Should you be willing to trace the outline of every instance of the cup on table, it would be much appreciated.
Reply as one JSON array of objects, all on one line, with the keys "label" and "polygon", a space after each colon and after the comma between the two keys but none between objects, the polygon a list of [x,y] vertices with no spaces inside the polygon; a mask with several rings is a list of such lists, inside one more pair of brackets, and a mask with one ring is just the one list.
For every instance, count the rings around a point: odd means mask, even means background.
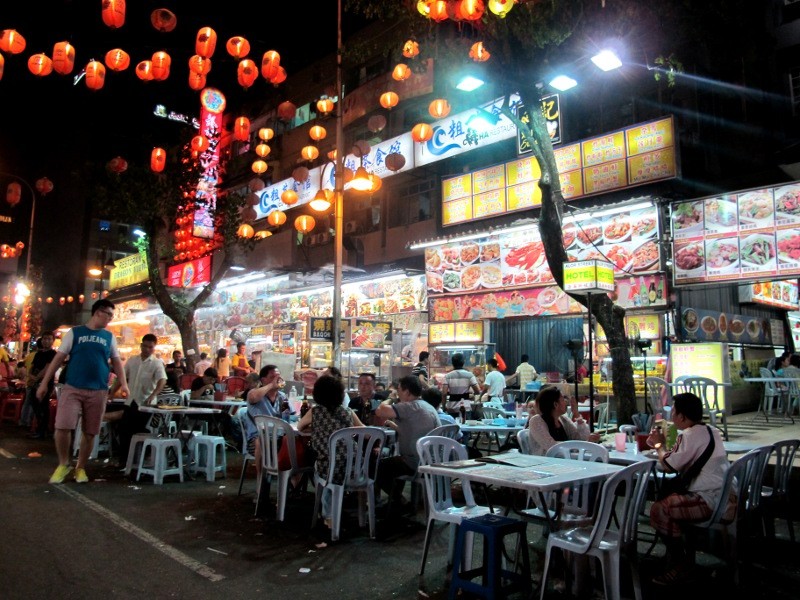
[{"label": "cup on table", "polygon": [[626,452],[626,447],[627,435],[623,432],[619,432],[615,434],[614,443],[615,441],[615,449],[620,452]]}]

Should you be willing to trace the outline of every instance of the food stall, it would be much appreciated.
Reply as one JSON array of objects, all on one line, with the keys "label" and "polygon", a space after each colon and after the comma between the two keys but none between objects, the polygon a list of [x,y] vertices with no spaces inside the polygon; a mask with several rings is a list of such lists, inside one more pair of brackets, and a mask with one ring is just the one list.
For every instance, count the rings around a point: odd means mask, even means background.
[{"label": "food stall", "polygon": [[477,321],[465,321],[430,323],[428,333],[429,350],[430,354],[428,370],[430,378],[440,386],[446,373],[452,369],[452,355],[459,353],[464,356],[465,363],[464,368],[472,372],[482,381],[485,377],[485,367],[487,359],[495,357],[495,344],[490,342],[491,324],[487,321],[479,320]]}]

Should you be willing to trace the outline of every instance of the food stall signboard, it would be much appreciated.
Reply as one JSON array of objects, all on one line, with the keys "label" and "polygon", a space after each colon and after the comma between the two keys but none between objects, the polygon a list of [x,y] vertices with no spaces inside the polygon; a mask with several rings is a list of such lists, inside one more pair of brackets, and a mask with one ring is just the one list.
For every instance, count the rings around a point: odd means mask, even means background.
[{"label": "food stall signboard", "polygon": [[[677,377],[689,375],[708,377],[719,384],[730,383],[730,376],[728,356],[728,346],[724,343],[675,343],[670,346],[670,360],[673,382]],[[724,385],[717,385],[718,402],[720,409],[725,410],[725,389]],[[709,389],[708,393],[712,395],[709,400],[713,402],[713,390]]]},{"label": "food stall signboard", "polygon": [[316,318],[312,317],[309,321],[309,339],[312,341],[322,341],[333,342],[333,319],[320,317]]},{"label": "food stall signboard", "polygon": [[143,255],[137,252],[115,261],[115,266],[110,270],[109,279],[109,290],[113,290],[149,280],[147,264]]},{"label": "food stall signboard", "polygon": [[484,341],[484,323],[480,320],[474,321],[467,321],[436,323],[429,323],[429,336],[428,340],[429,344],[458,343],[475,343]]},{"label": "food stall signboard", "polygon": [[699,341],[714,341],[761,345],[772,345],[770,326],[768,319],[692,308],[683,308],[681,316],[681,326],[684,339]]},{"label": "food stall signboard", "polygon": [[455,323],[451,322],[446,322],[442,323],[429,323],[429,344],[438,344],[455,342]]},{"label": "food stall signboard", "polygon": [[612,264],[604,261],[594,260],[570,262],[563,264],[564,280],[564,292],[598,293],[613,292],[615,288],[614,281],[614,268]]},{"label": "food stall signboard", "polygon": [[798,284],[796,280],[793,281],[767,281],[744,285],[739,286],[739,301],[743,303],[751,302],[794,311],[800,310],[800,301],[798,298]]},{"label": "food stall signboard", "polygon": [[695,200],[673,203],[671,207],[671,223],[674,242],[674,285],[715,282],[782,279],[800,275],[800,181],[785,185],[746,190]]},{"label": "food stall signboard", "polygon": [[484,330],[482,321],[465,321],[455,323],[455,343],[461,343],[484,342]]},{"label": "food stall signboard", "polygon": [[211,256],[206,256],[201,258],[169,267],[168,274],[168,281],[167,285],[170,287],[191,288],[197,287],[209,283],[211,278]]},{"label": "food stall signboard", "polygon": [[351,333],[352,348],[376,348],[383,349],[388,341],[389,344],[392,339],[392,323],[390,322],[355,319]]}]

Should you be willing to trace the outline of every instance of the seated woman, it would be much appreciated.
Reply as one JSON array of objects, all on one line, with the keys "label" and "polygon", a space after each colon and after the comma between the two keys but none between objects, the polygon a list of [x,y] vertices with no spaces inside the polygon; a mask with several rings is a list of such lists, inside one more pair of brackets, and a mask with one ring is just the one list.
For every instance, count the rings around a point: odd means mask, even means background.
[{"label": "seated woman", "polygon": [[[335,432],[344,428],[363,425],[354,412],[350,409],[343,406],[342,401],[344,390],[342,383],[330,375],[323,375],[314,383],[313,394],[314,406],[301,418],[298,424],[298,431],[311,430],[311,447],[316,454],[315,471],[315,483],[320,479],[326,479],[328,475],[330,461],[329,452],[329,437]],[[321,511],[325,523],[330,529],[331,523],[331,490],[324,490],[321,500]],[[341,482],[344,475],[345,464],[339,460],[334,477],[334,482]]]},{"label": "seated woman", "polygon": [[[537,393],[536,402],[539,414],[532,417],[529,421],[531,452],[536,455],[545,455],[548,449],[560,441],[577,440],[599,442],[601,436],[597,433],[590,433],[588,426],[583,418],[578,417],[574,424],[566,415],[567,411],[567,402],[557,387],[546,386]],[[579,414],[576,400],[572,398],[572,415]]]},{"label": "seated woman", "polygon": [[[720,494],[729,465],[719,430],[703,425],[703,404],[699,397],[691,393],[681,393],[673,397],[672,421],[681,432],[674,447],[669,451],[665,451],[665,435],[655,428],[648,438],[648,444],[657,450],[659,462],[666,472],[679,474],[671,488],[684,488],[668,495],[652,505],[650,515],[651,524],[661,536],[667,549],[668,563],[665,572],[652,581],[658,585],[669,585],[684,581],[690,573],[691,567],[684,543],[681,538],[681,523],[704,520],[711,516]],[[732,515],[736,506],[734,501],[728,505],[728,514]]]}]

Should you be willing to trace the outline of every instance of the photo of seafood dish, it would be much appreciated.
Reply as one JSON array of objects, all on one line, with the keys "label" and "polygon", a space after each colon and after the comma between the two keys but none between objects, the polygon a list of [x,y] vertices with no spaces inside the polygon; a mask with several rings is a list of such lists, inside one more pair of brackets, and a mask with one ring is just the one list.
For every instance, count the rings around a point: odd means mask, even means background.
[{"label": "photo of seafood dish", "polygon": [[677,205],[674,210],[672,216],[672,223],[674,231],[684,231],[697,228],[703,223],[702,202],[686,202]]},{"label": "photo of seafood dish", "polygon": [[705,199],[705,223],[707,229],[729,229],[737,225],[737,207],[736,202],[721,198]]},{"label": "photo of seafood dish", "polygon": [[615,217],[609,221],[604,228],[604,237],[607,243],[612,243],[625,241],[630,238],[631,232],[631,225],[627,217]]},{"label": "photo of seafood dish", "polygon": [[759,321],[755,319],[752,319],[747,322],[746,328],[748,335],[751,339],[757,339],[759,335],[760,331],[760,326]]},{"label": "photo of seafood dish", "polygon": [[461,280],[461,273],[454,271],[445,271],[443,277],[443,286],[445,290],[452,291],[458,291],[462,289]]},{"label": "photo of seafood dish", "polygon": [[603,234],[603,230],[599,223],[589,221],[591,222],[581,223],[577,226],[577,238],[580,244],[585,247],[590,246],[598,242],[601,238]]},{"label": "photo of seafood dish", "polygon": [[460,246],[454,245],[452,246],[444,246],[441,248],[443,261],[446,267],[460,266],[461,262],[461,251]]},{"label": "photo of seafood dish", "polygon": [[715,333],[717,327],[717,323],[713,316],[704,316],[701,321],[701,327],[704,332],[708,335]]},{"label": "photo of seafood dish", "polygon": [[478,245],[474,243],[469,243],[461,246],[460,256],[462,264],[467,265],[476,261],[480,253],[480,250]]},{"label": "photo of seafood dish", "polygon": [[481,278],[481,267],[476,265],[465,268],[461,273],[461,287],[465,290],[470,290],[475,288],[479,285]]},{"label": "photo of seafood dish", "polygon": [[610,262],[615,266],[615,270],[622,271],[627,271],[631,264],[631,253],[622,245],[615,245],[605,250],[606,260]]},{"label": "photo of seafood dish", "polygon": [[659,249],[657,244],[654,240],[650,240],[639,246],[633,253],[632,257],[633,263],[631,268],[635,271],[642,271],[652,266],[658,262],[659,258]]},{"label": "photo of seafood dish", "polygon": [[539,294],[537,298],[538,303],[540,307],[545,308],[552,306],[558,298],[558,294],[554,288],[544,288]]},{"label": "photo of seafood dish", "polygon": [[528,243],[518,247],[510,249],[505,258],[505,263],[510,267],[522,270],[533,270],[545,261],[544,244],[540,241]]},{"label": "photo of seafood dish", "polygon": [[563,234],[563,245],[565,249],[566,249],[573,245],[577,237],[576,228],[574,224],[568,224],[564,226],[562,236]]},{"label": "photo of seafood dish", "polygon": [[593,260],[593,259],[606,261],[607,259],[604,254],[600,251],[594,248],[590,248],[583,251],[579,256],[579,260]]},{"label": "photo of seafood dish", "polygon": [[739,196],[739,213],[740,219],[751,221],[762,221],[773,218],[774,208],[770,190],[758,190],[760,191],[746,193]]},{"label": "photo of seafood dish", "polygon": [[425,262],[426,270],[431,271],[438,271],[442,269],[442,257],[437,248],[426,248],[425,251]]},{"label": "photo of seafood dish", "polygon": [[800,230],[794,229],[778,232],[777,250],[779,259],[783,263],[795,265],[794,264],[800,263]]},{"label": "photo of seafood dish", "polygon": [[481,280],[484,287],[491,288],[496,288],[502,286],[502,273],[500,267],[495,264],[486,264],[481,267],[482,274]]},{"label": "photo of seafood dish", "polygon": [[488,243],[481,245],[480,254],[480,262],[490,262],[499,259],[500,255],[500,245],[496,242]]},{"label": "photo of seafood dish", "polygon": [[442,274],[433,272],[426,272],[426,282],[428,290],[432,292],[443,292],[443,278]]},{"label": "photo of seafood dish", "polygon": [[655,216],[643,216],[635,221],[633,227],[633,237],[650,237],[655,233],[657,220]]},{"label": "photo of seafood dish", "polygon": [[676,249],[674,257],[675,265],[678,270],[687,271],[692,271],[703,268],[705,265],[704,248],[701,242],[693,242]]},{"label": "photo of seafood dish", "polygon": [[800,186],[794,185],[780,188],[775,191],[776,203],[776,212],[791,217],[800,217]]},{"label": "photo of seafood dish", "polygon": [[705,255],[706,263],[709,269],[715,269],[719,270],[732,268],[739,265],[739,250],[738,241],[735,237],[730,239],[723,239],[708,241]]},{"label": "photo of seafood dish", "polygon": [[683,311],[682,319],[684,328],[689,332],[694,332],[698,330],[699,324],[699,319],[697,313],[692,309],[687,309]]},{"label": "photo of seafood dish", "polygon": [[740,258],[743,264],[754,266],[762,266],[769,265],[772,260],[776,257],[774,239],[770,236],[763,234],[753,234],[741,240]]}]

